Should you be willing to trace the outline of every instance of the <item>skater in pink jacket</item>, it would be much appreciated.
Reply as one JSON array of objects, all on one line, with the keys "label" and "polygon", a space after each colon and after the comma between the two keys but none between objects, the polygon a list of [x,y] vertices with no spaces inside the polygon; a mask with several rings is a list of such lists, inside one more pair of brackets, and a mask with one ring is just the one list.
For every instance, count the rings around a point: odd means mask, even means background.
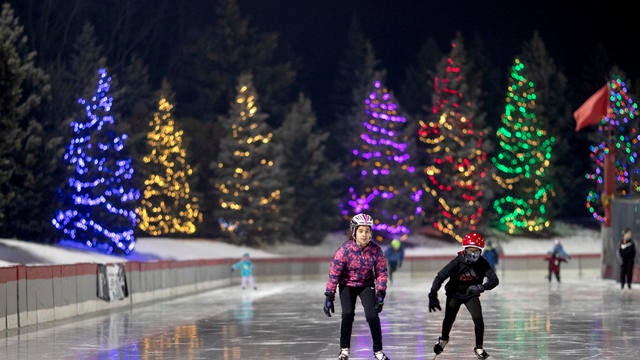
[{"label": "skater in pink jacket", "polygon": [[372,217],[366,214],[356,214],[351,221],[349,239],[340,246],[334,254],[334,258],[330,266],[329,275],[325,290],[325,299],[323,311],[329,318],[334,311],[335,292],[339,288],[340,301],[342,312],[340,335],[340,349],[339,360],[348,360],[350,355],[350,346],[352,330],[355,314],[356,300],[360,298],[371,333],[374,356],[376,360],[390,360],[382,351],[382,335],[379,314],[382,310],[386,293],[388,275],[386,259],[380,246],[371,241],[373,222]]}]

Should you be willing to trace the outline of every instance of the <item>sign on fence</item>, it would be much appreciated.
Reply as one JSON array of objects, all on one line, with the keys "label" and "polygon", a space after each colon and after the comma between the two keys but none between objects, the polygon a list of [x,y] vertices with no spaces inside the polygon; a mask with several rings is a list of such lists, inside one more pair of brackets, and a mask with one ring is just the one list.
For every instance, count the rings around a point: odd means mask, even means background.
[{"label": "sign on fence", "polygon": [[98,297],[106,301],[117,300],[121,300],[128,297],[128,289],[126,279],[125,267],[124,264],[98,264]]}]

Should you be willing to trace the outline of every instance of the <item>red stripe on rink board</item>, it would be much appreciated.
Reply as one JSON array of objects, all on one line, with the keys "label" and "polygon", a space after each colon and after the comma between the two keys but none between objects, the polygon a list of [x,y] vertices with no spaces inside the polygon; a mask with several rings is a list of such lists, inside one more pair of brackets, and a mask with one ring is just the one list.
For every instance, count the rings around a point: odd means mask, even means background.
[{"label": "red stripe on rink board", "polygon": [[[77,264],[34,266],[19,265],[6,267],[0,267],[0,284],[23,279],[47,279],[55,277],[67,277],[97,274],[97,263],[79,263]],[[201,259],[180,261],[176,260],[167,260],[143,262],[124,262],[125,268],[127,272],[198,267],[221,265],[227,265],[237,260],[226,258],[224,259]],[[257,263],[265,264],[276,263],[305,263],[330,262],[333,257],[277,257],[275,258],[265,258],[251,259]],[[407,256],[404,261],[450,260],[455,254],[450,255],[414,256]],[[516,260],[529,259],[544,259],[544,254],[504,255],[500,259],[512,259]],[[593,254],[584,254],[572,255],[571,259],[591,259],[600,258],[601,254],[595,253]]]},{"label": "red stripe on rink board", "polygon": [[4,284],[5,283],[13,281],[16,281],[18,277],[18,266],[12,266],[8,267],[4,267],[0,268],[0,283]]}]

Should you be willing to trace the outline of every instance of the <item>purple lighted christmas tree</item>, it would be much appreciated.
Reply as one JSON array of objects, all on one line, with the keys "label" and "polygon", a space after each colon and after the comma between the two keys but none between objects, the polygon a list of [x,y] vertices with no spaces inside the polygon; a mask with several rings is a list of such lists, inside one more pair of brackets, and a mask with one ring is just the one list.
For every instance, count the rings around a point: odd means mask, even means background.
[{"label": "purple lighted christmas tree", "polygon": [[106,253],[129,254],[135,247],[134,229],[136,225],[136,217],[135,208],[140,195],[138,190],[134,188],[132,179],[134,171],[131,159],[124,154],[126,134],[118,134],[111,114],[112,98],[109,94],[111,79],[105,69],[100,69],[96,93],[90,100],[80,99],[79,103],[85,107],[86,117],[81,121],[75,121],[71,123],[74,135],[64,156],[72,171],[65,187],[61,190],[64,208],[58,211],[51,223],[62,232],[61,245],[86,247],[93,248]]},{"label": "purple lighted christmas tree", "polygon": [[364,102],[363,112],[357,116],[362,117],[362,128],[354,129],[360,133],[352,153],[354,157],[352,164],[351,186],[349,190],[349,197],[342,205],[342,213],[346,218],[361,212],[369,213],[374,219],[374,227],[376,238],[379,242],[396,238],[404,239],[408,236],[416,213],[416,188],[414,178],[415,168],[409,163],[413,146],[407,127],[407,119],[399,114],[399,109],[390,92],[382,85],[381,81],[376,80],[370,93]]}]

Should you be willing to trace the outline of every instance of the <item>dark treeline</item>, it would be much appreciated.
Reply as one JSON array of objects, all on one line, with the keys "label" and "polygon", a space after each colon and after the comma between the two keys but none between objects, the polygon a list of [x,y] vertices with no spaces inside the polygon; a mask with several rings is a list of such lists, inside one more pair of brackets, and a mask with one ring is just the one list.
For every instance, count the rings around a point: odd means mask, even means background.
[{"label": "dark treeline", "polygon": [[[331,71],[318,73],[308,58],[297,54],[296,44],[286,42],[292,38],[252,22],[252,1],[112,0],[18,0],[10,2],[27,38],[27,46],[37,52],[33,63],[47,75],[49,88],[40,106],[32,108],[33,117],[40,119],[49,150],[39,155],[45,157],[47,181],[39,185],[38,201],[27,197],[23,208],[3,213],[2,235],[41,241],[55,241],[57,236],[49,222],[57,200],[57,190],[65,180],[65,170],[59,162],[69,138],[69,120],[82,114],[76,99],[90,95],[94,88],[97,68],[105,65],[113,76],[114,108],[119,126],[130,134],[128,145],[140,179],[147,175],[140,159],[148,151],[145,137],[158,92],[164,81],[172,85],[176,123],[183,130],[187,153],[194,170],[193,190],[200,200],[204,220],[195,236],[221,236],[215,216],[214,163],[218,156],[221,124],[233,99],[238,76],[245,71],[252,72],[261,110],[268,115],[267,123],[291,137],[282,126],[290,117],[291,107],[307,109],[307,117],[318,117],[312,128],[319,134],[327,132],[326,147],[317,147],[325,153],[316,165],[338,175],[328,181],[333,189],[342,189],[340,175],[350,161],[345,142],[351,131],[346,120],[355,104],[353,98],[358,72],[370,65],[386,77],[403,110],[414,123],[429,115],[435,66],[451,49],[426,36],[420,47],[412,50],[414,58],[389,70],[371,40],[371,21],[356,11],[336,11],[339,38],[331,39],[338,47],[331,56],[323,55],[322,60],[333,56]],[[575,134],[571,112],[606,81],[613,64],[602,45],[582,64],[558,64],[558,74],[568,67],[572,70],[562,94],[546,93],[544,98],[559,116],[558,123],[549,124],[562,138],[554,175],[562,187],[553,213],[556,218],[588,218],[583,202],[590,185],[583,179],[590,166],[588,151],[590,129]],[[473,81],[483,87],[483,109],[487,125],[496,130],[503,112],[509,63],[522,49],[497,60],[491,40],[478,33],[462,33],[479,78]],[[290,210],[313,220],[315,225],[303,230],[323,232],[345,228],[335,206],[345,190],[319,193],[304,189],[304,209]],[[293,30],[311,34],[321,32],[325,24],[311,22]],[[16,217],[29,219],[18,229],[7,220]],[[305,243],[318,243],[322,234],[299,240]],[[531,41],[532,33],[521,40],[523,49]],[[295,233],[304,224],[293,221]],[[552,53],[543,63],[554,63]],[[32,213],[33,204],[45,204]],[[562,104],[550,103],[561,98]],[[283,239],[300,235],[287,234]]]}]

